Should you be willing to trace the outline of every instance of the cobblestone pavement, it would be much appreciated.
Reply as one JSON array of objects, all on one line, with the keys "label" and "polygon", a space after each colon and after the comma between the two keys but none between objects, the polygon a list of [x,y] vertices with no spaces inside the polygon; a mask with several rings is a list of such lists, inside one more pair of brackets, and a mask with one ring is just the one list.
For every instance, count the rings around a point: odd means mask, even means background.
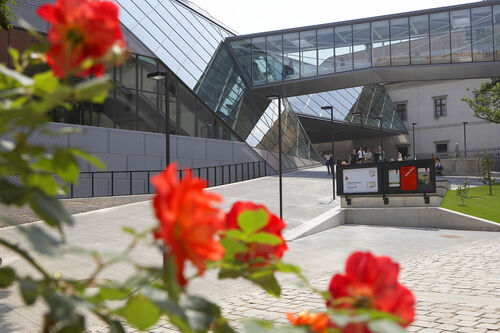
[{"label": "cobblestone pavement", "polygon": [[[495,240],[469,243],[465,245],[445,249],[416,257],[408,257],[400,261],[401,269],[400,281],[413,291],[417,299],[416,310],[416,321],[408,328],[408,332],[433,333],[443,332],[484,333],[500,332],[500,237]],[[285,312],[299,312],[304,309],[319,310],[324,309],[324,303],[319,296],[298,287],[284,288],[281,299],[273,298],[253,286],[247,286],[228,294],[224,294],[211,298],[222,306],[223,314],[229,319],[234,320],[234,327],[239,328],[246,317],[273,320],[279,323],[286,323]],[[333,272],[311,278],[312,283],[321,289],[326,289]],[[150,332],[175,332],[171,325],[165,322],[150,330]]]},{"label": "cobblestone pavement", "polygon": [[[60,199],[70,214],[75,214],[97,210],[127,204],[149,200],[153,195],[144,195],[121,196],[105,197],[83,198],[64,199]],[[14,206],[7,206],[0,204],[0,228],[15,224],[21,224],[40,220],[39,217],[31,210],[29,206],[24,206],[19,208]],[[5,217],[10,223],[1,220]]]}]

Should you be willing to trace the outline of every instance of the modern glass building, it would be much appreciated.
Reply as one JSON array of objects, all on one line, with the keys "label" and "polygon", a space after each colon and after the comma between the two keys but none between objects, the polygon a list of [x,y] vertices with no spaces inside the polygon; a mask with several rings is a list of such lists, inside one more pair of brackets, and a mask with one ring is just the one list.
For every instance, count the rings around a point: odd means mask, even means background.
[{"label": "modern glass building", "polygon": [[[241,39],[231,30],[188,1],[174,0],[113,0],[120,6],[120,18],[128,45],[132,54],[125,64],[110,71],[115,87],[106,102],[100,105],[78,103],[69,111],[63,109],[53,110],[52,121],[103,127],[161,133],[165,132],[165,105],[169,102],[171,134],[245,142],[273,166],[277,166],[278,138],[277,132],[278,102],[254,93],[253,85],[306,78],[332,72],[373,66],[372,57],[359,57],[362,48],[371,48],[370,35],[359,27],[349,26],[349,36],[331,28],[292,33]],[[407,132],[383,86],[374,84],[345,89],[292,97],[282,98],[282,114],[284,169],[292,169],[317,163],[321,159],[312,144],[329,141],[329,133],[320,126],[304,126],[303,119],[314,118],[315,124],[328,124],[331,116],[322,111],[321,106],[333,105],[335,122],[344,126],[352,126],[350,132],[355,136],[359,127],[377,129],[382,125],[384,133],[393,135]],[[48,25],[36,15],[36,7],[50,1],[38,0],[19,0],[14,9],[16,16],[25,20],[40,32],[48,32]],[[34,42],[17,24],[17,28],[1,34],[0,44],[21,49]],[[167,71],[168,81],[147,79],[147,74],[156,71]],[[9,62],[8,54],[1,54],[0,62]],[[329,45],[324,43],[338,35]],[[388,38],[384,45],[390,45],[392,39]],[[340,39],[347,44],[342,46]]]}]

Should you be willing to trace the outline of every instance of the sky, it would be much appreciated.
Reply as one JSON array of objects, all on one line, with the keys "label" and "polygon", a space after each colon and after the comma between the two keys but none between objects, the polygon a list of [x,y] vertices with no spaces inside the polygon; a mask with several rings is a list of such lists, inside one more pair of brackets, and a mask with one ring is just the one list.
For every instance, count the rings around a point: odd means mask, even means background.
[{"label": "sky", "polygon": [[189,0],[210,13],[210,15],[239,34],[245,34],[318,24],[390,14],[452,5],[473,2],[472,0],[466,1],[454,0],[332,0]]}]

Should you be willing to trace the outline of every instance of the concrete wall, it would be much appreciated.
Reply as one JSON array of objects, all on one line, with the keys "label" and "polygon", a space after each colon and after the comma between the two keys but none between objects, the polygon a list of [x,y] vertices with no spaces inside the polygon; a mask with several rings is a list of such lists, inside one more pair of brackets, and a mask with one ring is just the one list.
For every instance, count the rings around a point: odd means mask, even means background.
[{"label": "concrete wall", "polygon": [[[99,157],[107,166],[107,171],[161,170],[165,167],[165,135],[155,133],[54,123],[49,123],[47,127],[54,131],[67,127],[79,128],[82,132],[62,135],[57,137],[51,137],[38,133],[34,135],[32,141],[46,146],[75,147]],[[177,163],[180,168],[196,168],[259,161],[263,160],[247,143],[172,135],[170,145],[171,161]],[[94,177],[94,195],[99,196],[111,195],[111,174],[96,175]],[[114,195],[124,195],[130,193],[130,173],[118,173],[114,175],[113,188]],[[238,179],[253,178],[254,170],[252,165],[250,168],[225,168],[224,180],[229,182],[229,176],[234,180],[238,172]],[[133,173],[132,194],[146,193],[148,186],[147,173]],[[74,196],[88,196],[91,190],[91,180],[90,175],[82,175],[80,179],[80,185],[74,187]],[[81,171],[99,171],[87,163],[81,162]],[[265,168],[264,161],[260,164],[260,172],[263,176],[265,169],[270,175],[275,172],[269,167]],[[222,172],[220,167],[217,171],[218,184],[222,179]],[[214,176],[214,170],[210,169],[210,178]],[[258,165],[254,175],[259,175]],[[207,177],[204,170],[200,176]]]},{"label": "concrete wall", "polygon": [[[474,149],[496,147],[500,145],[500,125],[489,123],[474,117],[472,111],[465,102],[460,101],[464,97],[474,98],[474,90],[479,88],[481,83],[489,79],[475,79],[471,80],[460,80],[400,83],[386,85],[389,95],[394,103],[407,102],[407,119],[404,123],[410,134],[403,138],[395,138],[397,144],[403,145],[408,144],[408,150],[411,155],[413,150],[412,133],[412,122],[418,123],[415,128],[416,153],[429,153],[436,152],[436,143],[448,143],[448,151],[455,151],[456,142],[460,150],[464,150],[464,134],[463,121],[470,122],[466,125],[467,149]],[[433,97],[446,96],[447,102],[447,117],[434,118],[434,102]]]},{"label": "concrete wall", "polygon": [[500,231],[500,224],[483,219],[441,208],[435,207],[415,207],[413,208],[363,208],[345,209],[345,224],[357,224],[366,225],[389,226],[427,228],[450,229],[492,231]]}]

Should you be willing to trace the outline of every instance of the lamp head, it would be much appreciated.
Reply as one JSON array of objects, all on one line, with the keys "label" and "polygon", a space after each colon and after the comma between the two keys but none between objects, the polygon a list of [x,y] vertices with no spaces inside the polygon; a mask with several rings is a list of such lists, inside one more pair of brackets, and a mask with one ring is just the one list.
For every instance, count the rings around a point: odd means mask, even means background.
[{"label": "lamp head", "polygon": [[160,80],[166,78],[166,72],[152,72],[147,74],[147,78],[150,78],[156,80]]}]

